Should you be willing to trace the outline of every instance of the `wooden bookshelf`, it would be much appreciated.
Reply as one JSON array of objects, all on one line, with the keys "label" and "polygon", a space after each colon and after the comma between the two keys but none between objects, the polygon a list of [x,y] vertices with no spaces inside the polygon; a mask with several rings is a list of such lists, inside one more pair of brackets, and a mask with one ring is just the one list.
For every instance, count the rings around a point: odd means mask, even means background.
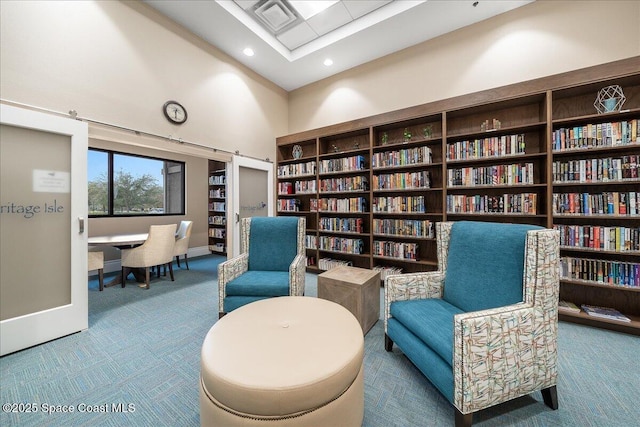
[{"label": "wooden bookshelf", "polygon": [[209,160],[208,183],[208,238],[209,250],[213,253],[222,255],[226,255],[227,249],[227,237],[226,233],[227,229],[227,206],[226,163],[213,160]]},{"label": "wooden bookshelf", "polygon": [[[571,302],[615,308],[633,320],[628,323],[595,318],[582,313],[575,314],[559,313],[562,319],[640,335],[640,289],[637,276],[630,277],[640,262],[640,200],[638,170],[640,156],[640,123],[635,128],[635,141],[627,140],[606,144],[584,138],[578,142],[560,144],[560,133],[572,134],[579,127],[595,134],[616,124],[640,119],[640,57],[444,100],[277,138],[279,188],[292,188],[301,180],[315,181],[315,191],[286,190],[277,197],[294,210],[279,210],[278,215],[303,215],[307,217],[309,271],[322,272],[318,262],[344,262],[362,268],[392,268],[407,272],[436,270],[437,263],[433,224],[439,221],[473,220],[522,223],[559,228],[564,234],[582,232],[583,242],[563,242],[560,255],[564,262],[579,257],[581,265],[614,265],[619,278],[599,281],[562,277],[560,298]],[[627,99],[619,111],[599,114],[593,104],[600,88],[620,84]],[[587,233],[622,230],[623,249],[614,243],[597,247],[583,236]],[[594,211],[603,196],[615,195],[615,213]],[[571,200],[574,211],[568,212],[559,200]],[[575,210],[575,204],[592,207],[590,211]],[[350,253],[354,240],[359,242],[357,253]],[[620,200],[626,201],[626,212],[620,213]],[[290,175],[291,170],[303,170],[306,175]],[[293,155],[295,145],[300,147],[302,154]],[[632,192],[637,209],[631,210]],[[309,183],[296,188],[309,189]]]}]

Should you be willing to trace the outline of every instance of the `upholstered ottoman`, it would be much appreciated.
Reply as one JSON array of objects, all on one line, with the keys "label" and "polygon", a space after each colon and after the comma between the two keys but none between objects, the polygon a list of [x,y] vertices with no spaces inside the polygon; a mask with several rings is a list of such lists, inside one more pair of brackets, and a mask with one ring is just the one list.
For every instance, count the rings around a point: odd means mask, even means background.
[{"label": "upholstered ottoman", "polygon": [[361,426],[364,413],[363,357],[364,341],[360,324],[350,312],[336,303],[311,297],[284,296],[257,301],[234,310],[218,321],[209,331],[202,345],[200,389],[200,418],[202,426],[356,426]]}]

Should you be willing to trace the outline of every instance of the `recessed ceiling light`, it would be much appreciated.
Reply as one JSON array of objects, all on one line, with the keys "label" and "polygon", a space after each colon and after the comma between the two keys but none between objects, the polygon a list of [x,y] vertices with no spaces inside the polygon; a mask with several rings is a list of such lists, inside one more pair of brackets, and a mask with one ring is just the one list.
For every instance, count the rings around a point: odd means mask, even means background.
[{"label": "recessed ceiling light", "polygon": [[328,58],[324,60],[324,64],[325,66],[329,66],[333,65],[333,60],[329,58]]},{"label": "recessed ceiling light", "polygon": [[248,47],[244,49],[243,52],[246,56],[250,56],[248,57],[254,56],[254,50]]}]

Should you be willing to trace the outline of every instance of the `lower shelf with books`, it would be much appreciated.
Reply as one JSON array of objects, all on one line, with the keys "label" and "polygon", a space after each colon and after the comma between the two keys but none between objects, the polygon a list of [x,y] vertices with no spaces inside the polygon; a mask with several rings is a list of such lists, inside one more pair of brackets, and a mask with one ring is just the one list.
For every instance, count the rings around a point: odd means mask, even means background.
[{"label": "lower shelf with books", "polygon": [[[640,288],[616,286],[593,282],[561,279],[559,313],[559,319],[567,321],[619,331],[636,335],[640,335]],[[614,308],[631,321],[616,320],[590,315],[585,312],[583,306],[589,306],[609,308]],[[570,304],[574,305],[573,309],[562,307]]]}]

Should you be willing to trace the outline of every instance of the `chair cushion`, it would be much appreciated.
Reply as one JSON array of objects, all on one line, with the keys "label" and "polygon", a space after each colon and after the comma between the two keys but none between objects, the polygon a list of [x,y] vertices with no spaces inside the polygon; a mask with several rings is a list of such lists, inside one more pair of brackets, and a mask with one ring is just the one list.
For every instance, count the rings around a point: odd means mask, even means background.
[{"label": "chair cushion", "polygon": [[253,302],[265,299],[272,298],[268,296],[228,296],[224,298],[223,305],[225,313],[229,313],[235,310],[240,307],[248,304]]},{"label": "chair cushion", "polygon": [[523,301],[523,282],[526,233],[530,230],[538,230],[543,228],[532,225],[462,221],[454,223],[451,230],[448,255],[448,262],[444,286],[443,299],[467,312],[499,307]]},{"label": "chair cushion", "polygon": [[420,300],[395,301],[391,304],[390,309],[391,315],[407,329],[421,340],[451,366],[453,363],[453,330],[454,324],[453,319],[455,315],[463,312],[462,310],[441,299],[424,299]]},{"label": "chair cushion", "polygon": [[274,271],[287,271],[297,254],[297,237],[298,217],[253,217],[250,224],[249,247],[248,254],[249,252],[248,266],[249,270]]},{"label": "chair cushion", "polygon": [[268,297],[289,295],[289,276],[288,272],[274,271],[248,271],[226,284],[226,296],[263,296]]}]

